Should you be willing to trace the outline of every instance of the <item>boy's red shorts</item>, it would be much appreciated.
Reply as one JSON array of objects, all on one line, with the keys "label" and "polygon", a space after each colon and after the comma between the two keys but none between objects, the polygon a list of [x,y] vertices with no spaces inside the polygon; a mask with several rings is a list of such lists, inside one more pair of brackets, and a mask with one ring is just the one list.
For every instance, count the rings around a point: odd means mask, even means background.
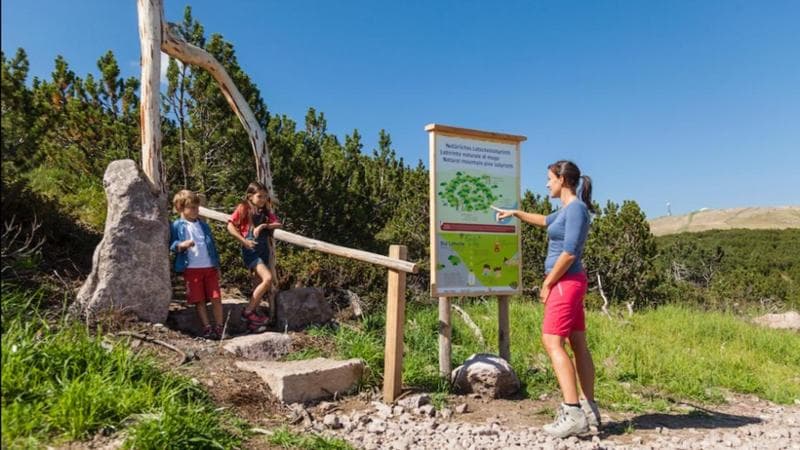
[{"label": "boy's red shorts", "polygon": [[186,285],[186,293],[187,303],[192,304],[201,303],[212,300],[218,300],[221,298],[219,278],[217,268],[213,267],[207,268],[186,268],[183,274]]},{"label": "boy's red shorts", "polygon": [[583,300],[588,287],[588,281],[584,272],[572,274],[566,274],[555,284],[551,288],[545,305],[542,329],[542,333],[567,337],[574,331],[585,331],[585,317]]}]

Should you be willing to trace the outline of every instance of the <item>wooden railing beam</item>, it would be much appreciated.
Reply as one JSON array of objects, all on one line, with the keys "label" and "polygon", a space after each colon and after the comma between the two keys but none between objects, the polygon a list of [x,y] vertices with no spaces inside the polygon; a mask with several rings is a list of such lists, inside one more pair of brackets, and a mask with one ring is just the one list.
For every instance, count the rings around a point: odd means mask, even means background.
[{"label": "wooden railing beam", "polygon": [[[360,250],[353,249],[328,243],[323,241],[308,238],[283,230],[278,229],[273,231],[273,235],[274,239],[325,253],[344,257],[378,265],[391,269],[409,273],[418,273],[418,265],[412,262]],[[227,223],[231,215],[200,206],[200,216]]]}]

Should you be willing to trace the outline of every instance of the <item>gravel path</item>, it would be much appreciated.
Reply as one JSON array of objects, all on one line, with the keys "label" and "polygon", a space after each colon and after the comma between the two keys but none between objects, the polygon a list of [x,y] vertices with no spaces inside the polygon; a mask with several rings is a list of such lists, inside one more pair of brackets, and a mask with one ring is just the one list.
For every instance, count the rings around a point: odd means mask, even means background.
[{"label": "gravel path", "polygon": [[[780,406],[749,397],[742,397],[714,410],[690,408],[678,413],[604,416],[605,422],[601,428],[579,438],[573,437],[563,440],[552,438],[541,430],[541,425],[548,421],[548,417],[541,416],[537,424],[525,425],[502,415],[495,415],[478,423],[470,422],[470,410],[460,413],[448,408],[436,412],[431,405],[407,408],[400,406],[390,407],[378,402],[373,402],[362,410],[327,414],[314,422],[313,427],[324,434],[345,439],[356,448],[371,449],[445,449],[449,450],[472,449],[703,449],[731,448],[744,449],[800,449],[800,406]],[[491,408],[491,401],[485,406]]]}]

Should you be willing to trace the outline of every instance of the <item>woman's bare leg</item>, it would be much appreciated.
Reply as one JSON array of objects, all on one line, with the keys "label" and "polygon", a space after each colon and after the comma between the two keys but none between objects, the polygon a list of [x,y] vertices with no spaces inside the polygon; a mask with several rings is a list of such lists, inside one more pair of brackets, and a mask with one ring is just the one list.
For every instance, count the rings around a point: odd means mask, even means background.
[{"label": "woman's bare leg", "polygon": [[562,392],[564,403],[571,404],[578,404],[578,396],[575,372],[575,368],[564,347],[566,338],[556,335],[546,334],[542,334],[542,341],[549,356]]},{"label": "woman's bare leg", "polygon": [[588,400],[594,401],[595,370],[591,354],[589,350],[584,331],[573,331],[569,337],[569,343],[574,355],[576,372],[584,397]]}]

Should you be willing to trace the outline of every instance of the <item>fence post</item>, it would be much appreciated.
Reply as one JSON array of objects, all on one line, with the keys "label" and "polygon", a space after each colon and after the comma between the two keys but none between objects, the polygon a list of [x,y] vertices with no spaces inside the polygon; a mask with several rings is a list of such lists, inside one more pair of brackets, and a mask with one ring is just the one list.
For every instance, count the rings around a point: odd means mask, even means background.
[{"label": "fence post", "polygon": [[509,304],[510,296],[498,296],[498,345],[500,356],[507,361],[510,362],[510,341],[509,310]]},{"label": "fence post", "polygon": [[445,379],[450,380],[450,375],[452,371],[451,348],[451,334],[452,330],[451,323],[451,301],[449,297],[438,297],[439,327],[438,326],[439,335],[439,368],[440,376]]},{"label": "fence post", "polygon": [[[384,380],[384,403],[392,403],[400,394],[402,385],[402,378],[405,308],[406,273],[398,270],[389,269],[388,274],[386,321]],[[390,245],[389,257],[403,260],[407,259],[407,247],[400,245]]]}]

